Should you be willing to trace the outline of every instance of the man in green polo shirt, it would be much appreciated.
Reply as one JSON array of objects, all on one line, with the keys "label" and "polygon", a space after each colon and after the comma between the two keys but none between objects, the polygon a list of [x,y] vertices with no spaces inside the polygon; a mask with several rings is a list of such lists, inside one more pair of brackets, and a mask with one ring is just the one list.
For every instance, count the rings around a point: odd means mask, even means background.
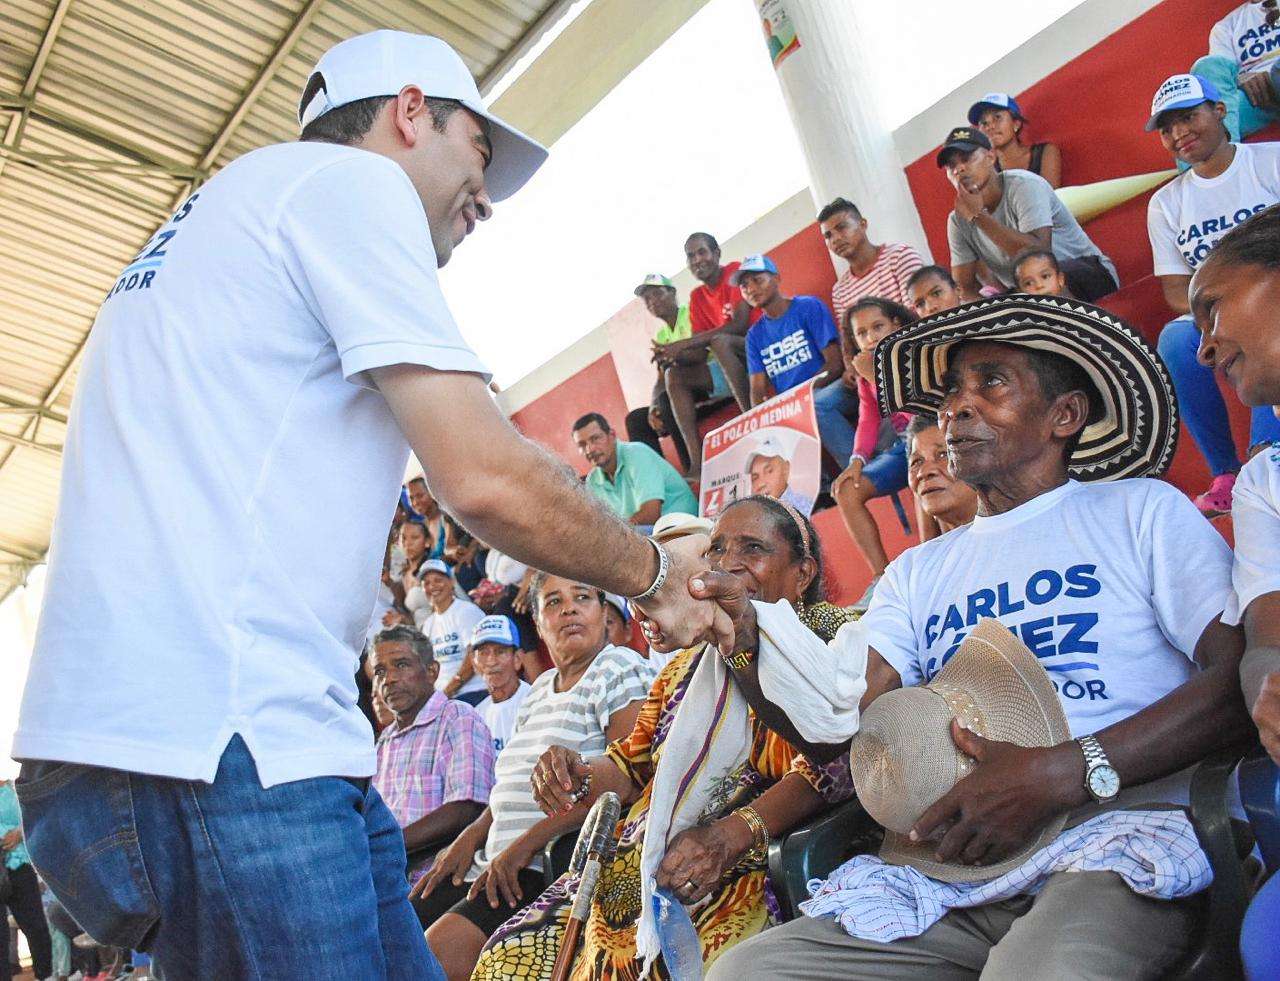
[{"label": "man in green polo shirt", "polygon": [[602,414],[592,412],[582,417],[573,426],[573,437],[579,451],[592,466],[584,484],[588,491],[605,502],[619,516],[638,526],[652,526],[661,515],[672,512],[697,513],[697,501],[688,485],[671,464],[644,444],[620,441]]},{"label": "man in green polo shirt", "polygon": [[[697,403],[718,391],[727,394],[729,389],[719,365],[704,346],[689,347],[681,342],[689,340],[693,333],[689,306],[679,306],[675,285],[662,274],[649,274],[633,292],[660,323],[652,344],[652,358],[658,369],[658,379],[651,402],[650,426],[656,413],[665,425],[668,415],[675,421],[678,432],[667,430],[674,440],[689,483],[696,484],[700,481],[701,439],[698,428]],[[661,403],[665,397],[669,409],[665,412]]]}]

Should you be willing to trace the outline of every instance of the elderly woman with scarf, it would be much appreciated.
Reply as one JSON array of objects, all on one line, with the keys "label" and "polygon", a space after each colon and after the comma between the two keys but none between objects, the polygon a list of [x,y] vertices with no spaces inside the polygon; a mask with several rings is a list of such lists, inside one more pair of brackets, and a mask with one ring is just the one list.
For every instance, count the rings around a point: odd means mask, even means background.
[{"label": "elderly woman with scarf", "polygon": [[[846,758],[819,770],[755,718],[712,648],[700,646],[677,653],[658,677],[630,735],[608,746],[604,756],[588,759],[556,745],[548,749],[533,771],[534,796],[548,814],[587,808],[603,791],[616,791],[626,807],[615,860],[603,871],[571,975],[576,979],[638,979],[652,962],[649,978],[667,977],[649,915],[653,885],[667,889],[688,907],[708,964],[727,948],[767,927],[776,908],[766,881],[767,842],[853,792]],[[713,568],[739,577],[754,600],[790,604],[814,633],[829,639],[852,616],[822,600],[821,552],[811,525],[798,511],[770,497],[754,496],[729,505],[717,520],[708,557]],[[503,926],[489,939],[472,979],[550,978],[571,906],[566,875]],[[719,733],[712,749],[709,733]]]}]

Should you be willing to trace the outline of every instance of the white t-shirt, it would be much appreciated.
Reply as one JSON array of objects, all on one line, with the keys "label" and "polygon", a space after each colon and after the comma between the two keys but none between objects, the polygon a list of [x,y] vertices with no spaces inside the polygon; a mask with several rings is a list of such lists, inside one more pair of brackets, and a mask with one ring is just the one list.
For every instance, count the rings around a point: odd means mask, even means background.
[{"label": "white t-shirt", "polygon": [[495,751],[500,753],[510,740],[520,707],[532,686],[527,682],[520,680],[516,691],[508,698],[501,702],[494,703],[492,696],[487,697],[476,706],[477,712],[481,715],[493,737]]},{"label": "white t-shirt", "polygon": [[[478,606],[468,601],[455,598],[448,608],[442,613],[428,612],[419,629],[430,639],[439,671],[436,686],[436,690],[443,691],[450,680],[457,674],[470,647],[470,639],[476,626],[486,615]],[[485,690],[483,679],[476,673],[462,685],[455,695]]]},{"label": "white t-shirt", "polygon": [[1221,237],[1255,213],[1280,201],[1280,143],[1236,144],[1235,156],[1226,170],[1215,178],[1205,179],[1189,169],[1155,192],[1148,205],[1148,228],[1153,256],[1153,270],[1156,275],[1191,275]]},{"label": "white t-shirt", "polygon": [[528,566],[494,549],[490,549],[487,555],[485,565],[485,578],[505,586],[519,585],[528,568]]},{"label": "white t-shirt", "polygon": [[1017,633],[1047,670],[1057,689],[1074,738],[1095,732],[1135,714],[1184,683],[1198,671],[1192,656],[1204,629],[1225,609],[1230,598],[1231,550],[1190,501],[1171,485],[1155,479],[1131,479],[1093,485],[1072,481],[1004,514],[984,517],[906,552],[888,566],[865,617],[869,642],[901,675],[904,686],[931,681],[979,617],[992,616]]},{"label": "white t-shirt", "polygon": [[[231,163],[187,200],[123,272],[102,304],[87,344],[69,424],[45,599],[12,755],[211,781],[232,734],[242,734],[265,786],[324,775],[369,776],[376,771],[370,726],[358,707],[354,674],[378,590],[380,566],[409,451],[384,398],[369,386],[368,370],[401,362],[485,374],[460,334],[440,292],[434,252],[420,199],[398,164],[364,150],[321,143],[290,143],[261,148]],[[86,713],[87,704],[110,704],[111,713]]]},{"label": "white t-shirt", "polygon": [[1267,26],[1265,10],[1257,3],[1245,2],[1233,10],[1215,24],[1209,35],[1209,54],[1225,57],[1237,63],[1241,72],[1255,72],[1269,69],[1280,53],[1280,27]]},{"label": "white t-shirt", "polygon": [[1280,441],[1259,452],[1241,468],[1233,490],[1232,519],[1236,545],[1232,573],[1234,596],[1223,621],[1233,625],[1240,623],[1249,605],[1261,595],[1280,591],[1280,482]]},{"label": "white t-shirt", "polygon": [[[495,763],[495,783],[490,796],[491,824],[484,847],[479,850],[467,878],[474,881],[490,860],[545,816],[534,801],[530,781],[534,765],[549,746],[557,744],[588,757],[601,755],[607,745],[606,732],[611,716],[629,704],[646,697],[657,673],[644,657],[629,648],[605,646],[572,689],[556,692],[557,669],[545,671],[535,680],[518,713],[514,733]],[[530,867],[541,869],[541,858],[536,856]]]}]

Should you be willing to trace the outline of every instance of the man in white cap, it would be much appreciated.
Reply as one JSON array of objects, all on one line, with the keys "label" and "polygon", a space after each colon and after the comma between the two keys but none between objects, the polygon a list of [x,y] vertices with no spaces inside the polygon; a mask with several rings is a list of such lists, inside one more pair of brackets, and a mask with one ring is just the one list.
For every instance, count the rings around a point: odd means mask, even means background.
[{"label": "man in white cap", "polygon": [[813,500],[795,491],[790,485],[791,462],[778,437],[772,434],[766,434],[759,437],[746,462],[745,471],[750,480],[751,493],[773,497],[795,508],[805,515],[812,513]]},{"label": "man in white cap", "polygon": [[500,752],[510,739],[519,709],[531,686],[520,678],[520,636],[513,621],[507,616],[493,615],[484,618],[476,626],[470,640],[470,650],[477,674],[482,678],[488,695],[475,707],[492,735],[495,752]]},{"label": "man in white cap", "polygon": [[[436,270],[493,207],[524,184],[546,156],[543,148],[488,113],[459,55],[435,38],[382,30],[343,41],[324,54],[306,81],[299,108],[302,140],[259,149],[232,163],[187,199],[125,270],[100,310],[85,352],[69,428],[46,598],[12,755],[25,761],[21,797],[32,859],[73,917],[99,942],[151,951],[169,977],[438,977],[406,896],[404,845],[393,817],[369,783],[376,763],[369,725],[356,705],[356,654],[369,625],[385,537],[411,447],[423,462],[431,493],[464,525],[514,558],[630,596],[680,644],[711,635],[728,620],[687,594],[705,540],[658,547],[592,502],[557,462],[517,434],[492,403],[488,374],[461,335],[441,294]],[[112,704],[110,717],[83,712],[89,702]]]}]

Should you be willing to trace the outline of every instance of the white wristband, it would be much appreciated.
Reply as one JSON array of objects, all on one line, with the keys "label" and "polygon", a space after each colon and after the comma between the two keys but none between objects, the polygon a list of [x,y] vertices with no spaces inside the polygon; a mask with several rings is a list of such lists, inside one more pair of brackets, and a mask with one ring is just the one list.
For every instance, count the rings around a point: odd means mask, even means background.
[{"label": "white wristband", "polygon": [[657,551],[659,562],[659,567],[654,581],[646,591],[636,596],[629,597],[630,602],[641,603],[655,596],[665,584],[669,573],[670,561],[668,553],[662,545],[653,539],[647,539]]}]

